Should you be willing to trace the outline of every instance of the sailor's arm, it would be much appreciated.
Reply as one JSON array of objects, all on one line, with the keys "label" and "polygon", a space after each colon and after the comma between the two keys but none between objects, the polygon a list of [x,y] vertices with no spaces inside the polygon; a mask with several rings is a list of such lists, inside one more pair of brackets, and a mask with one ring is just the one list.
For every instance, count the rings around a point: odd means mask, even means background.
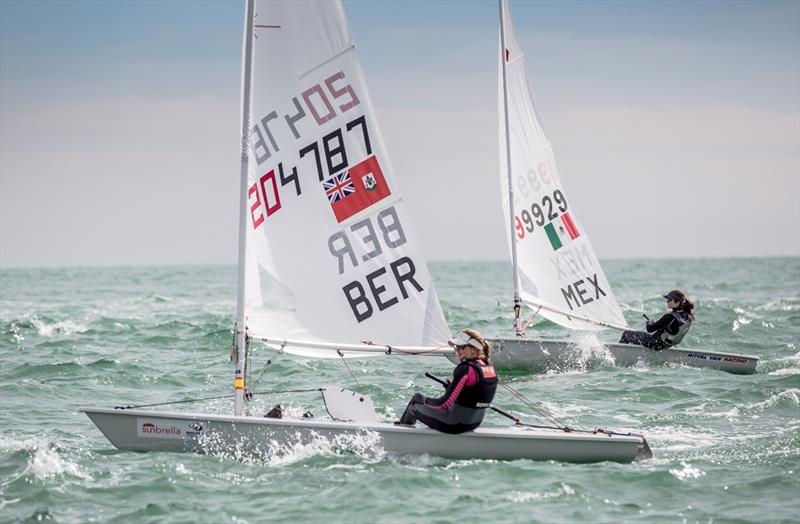
[{"label": "sailor's arm", "polygon": [[448,381],[446,389],[443,395],[437,398],[427,398],[425,402],[426,405],[439,406],[447,402],[454,395],[458,395],[463,387],[461,383],[462,380],[467,374],[469,367],[460,365],[456,367],[452,380]]},{"label": "sailor's arm", "polygon": [[648,321],[645,327],[647,332],[650,333],[660,330],[666,329],[672,319],[671,313],[664,314],[659,320],[655,321]]}]

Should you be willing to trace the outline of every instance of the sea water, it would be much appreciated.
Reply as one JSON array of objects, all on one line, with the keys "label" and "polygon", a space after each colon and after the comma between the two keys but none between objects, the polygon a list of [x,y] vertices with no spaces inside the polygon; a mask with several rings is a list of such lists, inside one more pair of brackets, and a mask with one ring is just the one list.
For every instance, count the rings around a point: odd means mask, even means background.
[{"label": "sea water", "polygon": [[[11,269],[0,272],[0,522],[288,522],[407,523],[430,522],[799,522],[800,510],[800,259],[794,258],[606,261],[606,273],[630,324],[641,325],[643,312],[653,318],[664,312],[663,292],[680,287],[696,300],[697,321],[682,345],[756,355],[761,359],[757,375],[741,376],[687,367],[614,367],[613,362],[538,375],[517,370],[500,374],[518,390],[568,424],[584,427],[602,426],[645,433],[656,457],[633,464],[471,460],[393,456],[373,436],[275,449],[273,455],[240,460],[221,454],[134,453],[116,450],[78,408],[154,403],[231,394],[233,368],[228,358],[232,335],[236,274],[235,267],[178,267]],[[504,262],[438,262],[430,266],[451,329],[472,326],[490,335],[511,334],[510,270]],[[349,361],[349,367],[384,419],[393,420],[414,392],[438,395],[440,388],[422,375],[426,370],[445,377],[453,368],[446,359],[393,357]],[[267,392],[335,384],[356,388],[350,372],[338,360],[310,360],[278,355],[254,389]],[[279,402],[297,417],[309,409],[319,418],[326,414],[316,393],[256,395],[250,412],[260,414]],[[618,338],[618,332],[576,335],[543,320],[530,327],[529,334],[549,338],[573,338],[588,355],[603,351],[601,342]],[[230,398],[167,407],[176,410],[232,413]],[[501,390],[494,404],[522,415],[530,410]],[[267,348],[254,349],[254,379],[274,353]],[[485,424],[504,427],[508,421],[491,413]]]}]

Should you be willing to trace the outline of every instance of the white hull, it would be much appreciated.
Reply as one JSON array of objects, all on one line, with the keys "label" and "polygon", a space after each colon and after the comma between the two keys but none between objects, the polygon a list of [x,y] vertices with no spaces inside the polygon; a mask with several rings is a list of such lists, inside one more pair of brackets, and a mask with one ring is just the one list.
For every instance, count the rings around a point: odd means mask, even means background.
[{"label": "white hull", "polygon": [[492,363],[499,368],[514,368],[527,369],[534,372],[560,371],[590,367],[607,364],[612,360],[614,365],[629,367],[643,364],[649,366],[671,364],[719,370],[735,374],[755,374],[758,357],[692,348],[672,348],[656,351],[636,345],[622,344],[607,344],[603,347],[609,352],[604,354],[591,353],[587,355],[575,342],[564,341],[530,340],[522,338],[490,339],[492,346]]},{"label": "white hull", "polygon": [[240,416],[105,409],[82,409],[114,446],[122,450],[215,453],[228,453],[237,456],[265,456],[286,445],[307,444],[321,438],[339,443],[350,436],[367,435],[377,436],[380,446],[387,452],[404,455],[429,455],[455,459],[538,460],[554,460],[580,463],[606,461],[629,462],[651,456],[643,437],[636,435],[610,435],[597,433],[515,428],[511,429],[481,429],[459,435],[450,435],[424,427],[398,426],[386,423],[347,423],[311,419],[293,420]]}]

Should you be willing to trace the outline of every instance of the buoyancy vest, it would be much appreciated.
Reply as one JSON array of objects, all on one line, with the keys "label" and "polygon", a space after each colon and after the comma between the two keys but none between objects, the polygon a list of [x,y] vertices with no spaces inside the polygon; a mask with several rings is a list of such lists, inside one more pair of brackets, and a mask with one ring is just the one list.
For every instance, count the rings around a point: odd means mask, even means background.
[{"label": "buoyancy vest", "polygon": [[490,406],[495,395],[498,383],[498,379],[494,367],[489,363],[479,359],[474,359],[461,362],[477,371],[478,381],[477,385],[465,387],[461,392],[456,400],[456,404],[466,407],[484,409]]},{"label": "buoyancy vest", "polygon": [[[692,321],[688,314],[682,311],[673,310],[671,314],[673,318],[672,322],[659,335],[662,341],[668,346],[673,346],[679,343],[685,336],[691,325]],[[676,324],[677,324],[677,332],[674,334],[669,333],[669,328]]]}]

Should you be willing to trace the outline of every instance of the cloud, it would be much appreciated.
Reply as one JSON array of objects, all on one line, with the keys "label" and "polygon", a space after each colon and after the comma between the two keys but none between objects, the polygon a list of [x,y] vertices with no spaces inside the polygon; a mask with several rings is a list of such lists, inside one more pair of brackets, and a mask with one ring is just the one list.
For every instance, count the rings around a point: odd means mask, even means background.
[{"label": "cloud", "polygon": [[[647,35],[647,26],[633,34],[536,32],[533,24],[517,24],[543,122],[551,137],[563,178],[578,215],[601,257],[800,254],[800,220],[797,203],[800,192],[800,62],[798,46],[731,28],[737,38],[705,38],[704,33]],[[238,56],[199,67],[205,56],[171,54],[167,46],[159,57],[131,55],[107,68],[73,63],[53,70],[33,66],[21,77],[4,68],[0,109],[0,265],[29,265],[233,262],[235,257],[238,178],[239,100],[233,85]],[[394,25],[377,17],[353,28],[367,80],[393,163],[427,256],[434,259],[507,258],[498,180],[496,27],[482,19],[414,24],[412,15]],[[468,4],[477,14],[481,4]]]},{"label": "cloud", "polygon": [[165,100],[131,98],[78,103],[44,102],[37,106],[4,106],[2,118],[1,200],[2,265],[74,265],[182,262],[230,262],[235,256],[237,195],[239,180],[238,101],[206,97]]},{"label": "cloud", "polygon": [[[580,107],[547,115],[562,180],[600,257],[722,256],[739,255],[787,255],[800,253],[800,221],[796,203],[800,190],[799,116],[732,105],[700,105],[692,107]],[[469,254],[474,258],[505,258],[506,254],[504,215],[500,208],[496,114],[487,112],[394,111],[380,112],[393,162],[418,225],[425,224],[421,240],[430,259],[468,257],[452,248],[456,245],[481,246]]]}]

